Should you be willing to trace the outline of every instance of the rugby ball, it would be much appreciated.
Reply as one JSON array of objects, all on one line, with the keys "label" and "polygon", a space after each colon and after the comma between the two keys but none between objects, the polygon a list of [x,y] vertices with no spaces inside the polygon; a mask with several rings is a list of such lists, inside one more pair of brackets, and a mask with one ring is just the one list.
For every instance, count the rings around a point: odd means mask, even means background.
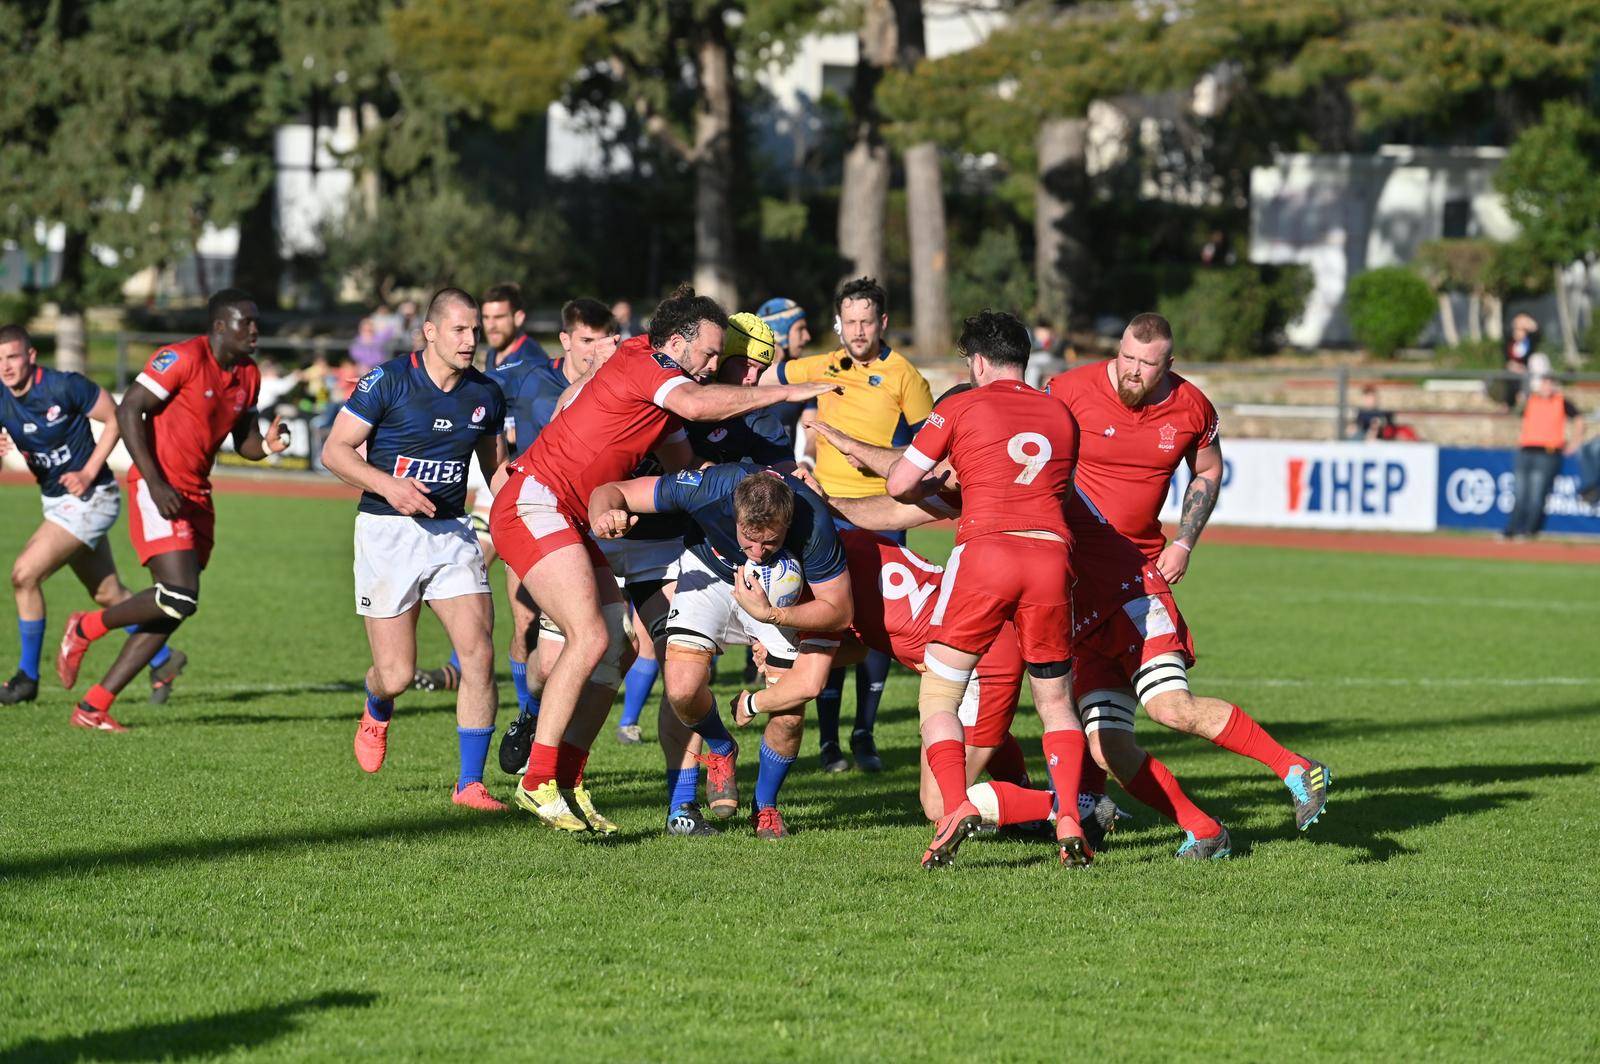
[{"label": "rugby ball", "polygon": [[774,607],[783,608],[795,605],[800,599],[804,586],[804,576],[799,561],[787,551],[780,551],[771,562],[762,565],[748,560],[744,566],[744,571],[753,582],[758,583]]}]

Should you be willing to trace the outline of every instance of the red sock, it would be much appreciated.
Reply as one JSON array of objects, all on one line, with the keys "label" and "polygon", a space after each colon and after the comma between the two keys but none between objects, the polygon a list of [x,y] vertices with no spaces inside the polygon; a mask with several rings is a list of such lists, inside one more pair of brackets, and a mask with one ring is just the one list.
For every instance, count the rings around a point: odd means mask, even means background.
[{"label": "red sock", "polygon": [[994,748],[987,765],[987,771],[992,780],[1026,787],[1029,783],[1024,753],[1020,745],[1013,735],[1007,734],[999,745]]},{"label": "red sock", "polygon": [[92,642],[106,635],[108,629],[103,620],[103,610],[86,613],[79,621],[79,631],[82,636]]},{"label": "red sock", "polygon": [[1077,795],[1079,794],[1085,745],[1084,733],[1075,730],[1045,731],[1042,741],[1048,772],[1057,795],[1058,818],[1077,822],[1078,814]]},{"label": "red sock", "polygon": [[97,683],[86,691],[83,701],[92,709],[98,712],[108,711],[116,699],[117,695]]},{"label": "red sock", "polygon": [[532,790],[557,777],[558,748],[535,742],[532,747],[528,769],[524,775],[522,784],[525,789]]},{"label": "red sock", "polygon": [[959,740],[943,740],[934,743],[927,748],[927,759],[932,774],[940,791],[944,809],[948,815],[966,800],[966,768],[964,743]]},{"label": "red sock", "polygon": [[1184,830],[1193,833],[1196,838],[1212,838],[1220,832],[1220,825],[1190,801],[1169,769],[1154,757],[1147,755],[1139,770],[1124,784],[1130,795],[1175,822]]},{"label": "red sock", "polygon": [[1080,791],[1103,796],[1106,792],[1107,772],[1095,762],[1086,745],[1082,761]]},{"label": "red sock", "polygon": [[566,788],[576,787],[581,779],[589,752],[572,744],[562,741],[557,748],[555,772],[555,778],[559,787]]},{"label": "red sock", "polygon": [[990,784],[996,796],[998,805],[998,822],[1001,826],[1047,820],[1052,812],[1052,795],[1047,791],[1026,788],[1002,781],[995,781]]},{"label": "red sock", "polygon": [[1267,766],[1282,780],[1294,766],[1309,768],[1309,761],[1281,746],[1252,718],[1238,706],[1231,705],[1231,714],[1224,728],[1212,742],[1216,745],[1233,753],[1253,759]]}]

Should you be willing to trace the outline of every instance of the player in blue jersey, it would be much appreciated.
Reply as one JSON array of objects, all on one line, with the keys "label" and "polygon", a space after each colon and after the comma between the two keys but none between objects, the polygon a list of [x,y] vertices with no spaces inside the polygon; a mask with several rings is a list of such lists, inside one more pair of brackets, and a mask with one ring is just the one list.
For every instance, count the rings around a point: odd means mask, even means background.
[{"label": "player in blue jersey", "polygon": [[[665,674],[667,697],[677,718],[701,738],[707,753],[699,759],[707,766],[707,803],[712,814],[726,820],[739,808],[736,774],[737,747],[716,707],[710,688],[712,657],[731,644],[762,643],[774,673],[792,666],[801,653],[832,654],[839,640],[816,634],[840,631],[852,620],[852,595],[844,552],[824,502],[796,478],[747,463],[732,463],[603,485],[591,497],[589,520],[597,536],[611,539],[625,532],[641,513],[682,513],[691,520],[667,627]],[[779,840],[789,834],[776,805],[778,791],[799,750],[804,712],[798,710],[769,718],[761,749],[752,820],[758,838]],[[796,605],[775,609],[739,569],[746,560],[767,563],[784,549],[800,561],[812,598]],[[674,774],[674,759],[668,754],[670,794],[667,833],[693,835],[715,833],[693,801],[698,773]]]},{"label": "player in blue jersey", "polygon": [[493,674],[493,607],[485,563],[466,512],[467,468],[474,455],[489,480],[506,458],[502,433],[506,407],[499,386],[473,367],[478,321],[478,303],[462,289],[444,288],[431,299],[423,327],[424,349],[384,363],[364,376],[334,424],[323,450],[324,465],[345,481],[363,490],[355,527],[355,588],[357,611],[364,619],[373,661],[366,678],[367,698],[353,744],[357,761],[367,773],[382,768],[395,698],[409,687],[414,673],[416,623],[424,600],[435,611],[462,663],[456,710],[461,766],[452,797],[456,804],[482,810],[505,810],[482,784],[483,768],[494,727],[496,692]]},{"label": "player in blue jersey", "polygon": [[[0,704],[31,702],[37,698],[46,615],[42,583],[63,566],[68,564],[93,599],[103,608],[115,605],[130,597],[118,574],[106,534],[120,514],[121,494],[107,462],[120,437],[114,399],[84,375],[37,366],[37,353],[24,327],[10,324],[0,330],[0,457],[16,448],[39,483],[44,520],[14,559],[11,578],[17,605],[20,652],[17,673],[0,687]],[[172,681],[187,663],[183,653],[163,647],[150,666],[153,702],[165,702]],[[97,443],[89,422],[100,422],[103,431]]]}]

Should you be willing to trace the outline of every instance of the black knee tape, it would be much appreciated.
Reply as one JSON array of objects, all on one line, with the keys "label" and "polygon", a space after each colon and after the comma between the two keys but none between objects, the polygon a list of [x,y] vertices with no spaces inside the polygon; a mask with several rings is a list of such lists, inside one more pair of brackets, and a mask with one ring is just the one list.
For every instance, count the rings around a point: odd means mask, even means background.
[{"label": "black knee tape", "polygon": [[627,584],[624,589],[625,594],[635,611],[642,613],[645,604],[674,580],[663,579],[643,581]]},{"label": "black knee tape", "polygon": [[194,615],[198,608],[198,589],[191,589],[162,583],[158,581],[154,586],[156,605],[169,617],[181,621]]},{"label": "black knee tape", "polygon": [[1042,679],[1053,679],[1067,676],[1070,670],[1071,661],[1066,661],[1039,663],[1026,663],[1026,669],[1030,676]]}]

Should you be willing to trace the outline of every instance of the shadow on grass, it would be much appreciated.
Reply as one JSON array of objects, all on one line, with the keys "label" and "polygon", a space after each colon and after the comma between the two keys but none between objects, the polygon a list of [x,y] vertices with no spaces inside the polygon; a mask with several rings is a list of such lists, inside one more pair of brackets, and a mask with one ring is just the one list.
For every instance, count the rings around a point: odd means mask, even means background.
[{"label": "shadow on grass", "polygon": [[0,1064],[15,1062],[73,1062],[86,1059],[125,1061],[170,1060],[215,1056],[261,1047],[296,1030],[305,1015],[330,1009],[370,1007],[378,998],[374,993],[341,991],[270,1005],[163,1023],[140,1024],[76,1036],[29,1040],[0,1050]]},{"label": "shadow on grass", "polygon": [[[275,723],[300,723],[349,722],[352,730],[361,717],[361,708],[359,702],[353,708],[331,713],[300,714],[243,712],[237,713],[211,713],[194,716],[174,716],[165,723],[171,726],[192,725],[251,725]],[[427,705],[401,705],[396,710],[395,717],[421,717],[455,713],[455,707],[449,704]],[[239,701],[233,698],[222,701]]]}]

